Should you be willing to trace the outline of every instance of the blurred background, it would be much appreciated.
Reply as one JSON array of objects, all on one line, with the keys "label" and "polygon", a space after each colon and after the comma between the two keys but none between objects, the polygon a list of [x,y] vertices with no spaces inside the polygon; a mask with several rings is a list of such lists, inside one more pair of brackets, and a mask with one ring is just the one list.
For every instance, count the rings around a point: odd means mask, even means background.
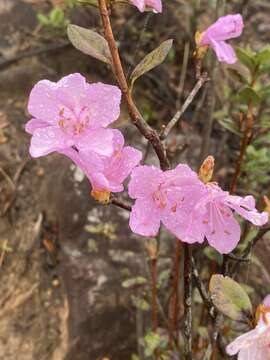
[{"label": "blurred background", "polygon": [[[110,70],[106,65],[75,50],[67,39],[66,28],[69,22],[102,32],[97,9],[74,0],[0,0],[0,248],[0,360],[89,360],[102,359],[121,360],[146,358],[138,339],[144,335],[150,325],[150,318],[147,281],[148,266],[145,254],[145,239],[132,234],[128,227],[128,215],[124,210],[96,204],[91,198],[89,184],[80,170],[68,160],[57,155],[31,160],[28,151],[30,137],[24,132],[24,125],[29,118],[27,103],[30,90],[36,82],[42,79],[58,80],[69,73],[80,72],[91,82],[116,83]],[[237,192],[254,194],[263,209],[262,195],[269,193],[270,151],[269,83],[270,57],[267,46],[270,39],[270,1],[226,0],[163,0],[164,10],[162,14],[140,13],[133,7],[120,4],[112,8],[112,22],[127,75],[144,56],[166,39],[174,38],[174,46],[163,64],[137,81],[134,97],[146,120],[158,130],[175,114],[195,84],[194,35],[197,29],[203,30],[219,16],[229,13],[242,13],[245,24],[244,34],[233,43],[242,49],[238,51],[239,62],[231,67],[218,64],[210,50],[203,67],[213,79],[199,93],[167,141],[168,152],[173,163],[187,162],[196,170],[206,155],[211,154],[216,158],[215,178],[225,189],[229,187],[239,151],[242,132],[241,113],[244,113],[250,96],[254,101],[256,118],[252,140],[249,146]],[[266,235],[253,252],[252,261],[248,264],[242,264],[237,279],[244,284],[255,304],[270,290],[269,239]],[[159,290],[162,304],[166,305],[166,291],[169,287],[171,262],[174,251],[174,241],[166,231],[160,232]],[[150,148],[131,124],[124,106],[117,126],[124,131],[128,143],[142,150],[147,163],[158,164]],[[207,280],[212,272],[218,271],[222,258],[207,246],[197,252],[202,278]],[[199,360],[207,345],[207,324],[201,311],[195,332],[195,351]],[[264,50],[260,73],[256,79],[254,94],[242,91],[250,80],[252,67],[248,61]],[[244,224],[246,242],[254,230]],[[146,277],[146,282],[133,281],[140,276]],[[194,305],[201,303],[195,292]],[[206,258],[210,259],[210,266],[204,264]]]}]

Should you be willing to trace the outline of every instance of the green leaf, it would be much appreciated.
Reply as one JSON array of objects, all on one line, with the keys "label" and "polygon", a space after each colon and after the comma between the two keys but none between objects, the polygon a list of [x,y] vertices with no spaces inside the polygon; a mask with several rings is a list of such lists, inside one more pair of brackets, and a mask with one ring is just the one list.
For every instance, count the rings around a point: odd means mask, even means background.
[{"label": "green leaf", "polygon": [[173,43],[172,39],[164,41],[159,47],[158,47],[154,50],[145,56],[141,62],[136,66],[131,75],[131,87],[133,87],[134,82],[140,77],[147,72],[148,72],[163,62],[168,54],[171,48]]},{"label": "green leaf", "polygon": [[70,24],[68,27],[67,32],[69,39],[75,48],[86,54],[91,56],[104,62],[108,64],[112,64],[111,56],[108,44],[106,40],[102,36],[97,33],[93,31],[76,25]]},{"label": "green leaf", "polygon": [[65,16],[63,10],[60,8],[56,7],[51,11],[50,16],[50,20],[52,24],[56,26],[61,24],[62,23],[63,23]]},{"label": "green leaf", "polygon": [[208,246],[203,249],[204,254],[209,258],[207,259],[213,260],[219,264],[220,265],[222,265],[223,261],[223,256],[219,253],[213,248],[209,246]]},{"label": "green leaf", "polygon": [[259,95],[255,92],[255,90],[250,87],[246,87],[239,92],[238,97],[238,101],[244,103],[248,104],[248,103],[252,101],[255,106],[261,100]]},{"label": "green leaf", "polygon": [[225,128],[227,130],[235,134],[240,137],[242,137],[243,136],[237,125],[233,120],[228,118],[223,118],[225,119],[220,119],[218,120],[219,124]]},{"label": "green leaf", "polygon": [[247,324],[252,317],[252,306],[249,297],[242,287],[235,281],[229,277],[225,277],[222,275],[216,274],[211,277],[209,289],[213,303],[218,310],[223,314],[227,316],[231,319],[236,321],[247,322]]},{"label": "green leaf", "polygon": [[150,306],[148,302],[144,299],[140,297],[136,296],[132,295],[134,296],[131,296],[132,301],[134,306],[138,308],[143,311],[148,311],[150,308]]},{"label": "green leaf", "polygon": [[122,282],[122,285],[124,288],[128,288],[139,285],[143,285],[147,283],[147,279],[143,277],[138,276],[140,277],[131,278],[126,280]]},{"label": "green leaf", "polygon": [[40,13],[37,14],[37,19],[40,24],[43,25],[48,25],[50,22],[49,18],[45,15]]},{"label": "green leaf", "polygon": [[270,47],[268,46],[267,46],[258,53],[255,58],[257,64],[260,65],[264,65],[269,63],[270,61]]},{"label": "green leaf", "polygon": [[252,73],[255,68],[256,65],[254,59],[253,61],[253,56],[252,52],[246,49],[247,50],[242,49],[238,47],[235,50],[238,58],[241,63],[245,66],[246,66]]},{"label": "green leaf", "polygon": [[147,356],[148,357],[153,355],[155,350],[157,349],[160,343],[161,339],[158,333],[150,332],[144,337],[145,347],[145,356]]}]

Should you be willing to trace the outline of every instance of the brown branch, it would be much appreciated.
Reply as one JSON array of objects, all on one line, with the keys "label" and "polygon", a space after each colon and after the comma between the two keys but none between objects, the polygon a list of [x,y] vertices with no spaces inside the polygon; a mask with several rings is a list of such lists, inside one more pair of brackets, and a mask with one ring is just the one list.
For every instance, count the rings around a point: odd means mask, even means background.
[{"label": "brown branch", "polygon": [[[173,291],[171,297],[171,303],[172,315],[169,320],[169,327],[170,341],[172,342],[173,339],[175,335],[177,328],[179,308],[179,290],[180,272],[180,268],[181,246],[181,241],[178,239],[176,239],[176,249],[174,265]],[[176,338],[177,340],[177,335]]]},{"label": "brown branch", "polygon": [[165,139],[169,134],[172,129],[176,124],[192,102],[195,97],[201,88],[209,79],[207,73],[203,73],[188,96],[185,101],[181,109],[178,111],[176,113],[173,117],[161,132],[160,136],[161,139]]},{"label": "brown branch", "polygon": [[99,8],[104,30],[104,34],[109,46],[112,58],[114,72],[120,88],[127,104],[129,114],[131,119],[134,124],[145,138],[150,141],[159,159],[161,168],[164,170],[168,169],[170,165],[167,157],[165,148],[161,141],[157,132],[148,125],[138,110],[134,102],[129,89],[122,65],[118,49],[111,26],[109,15],[107,7],[106,0],[99,0]]},{"label": "brown branch", "polygon": [[151,261],[151,282],[152,302],[152,328],[153,332],[156,332],[157,331],[158,323],[158,312],[157,293],[157,259],[155,258],[153,258],[149,261]]},{"label": "brown branch", "polygon": [[112,204],[121,208],[130,212],[132,207],[128,204],[114,197],[113,196],[110,200],[109,204]]},{"label": "brown branch", "polygon": [[184,244],[184,325],[185,347],[185,355],[184,360],[192,360],[192,249],[190,244]]},{"label": "brown branch", "polygon": [[246,126],[242,140],[240,149],[240,153],[235,166],[235,170],[232,181],[230,189],[230,192],[233,193],[236,191],[237,182],[241,172],[241,169],[245,154],[251,138],[252,136],[253,125],[254,121],[253,110],[253,106],[252,102],[250,102],[248,108],[248,112],[246,118]]}]

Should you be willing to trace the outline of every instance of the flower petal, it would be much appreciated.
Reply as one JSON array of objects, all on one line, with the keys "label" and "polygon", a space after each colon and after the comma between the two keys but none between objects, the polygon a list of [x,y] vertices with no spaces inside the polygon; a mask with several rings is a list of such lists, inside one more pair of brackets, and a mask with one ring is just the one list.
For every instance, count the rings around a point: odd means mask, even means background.
[{"label": "flower petal", "polygon": [[240,350],[238,356],[238,360],[270,360],[270,350],[269,346],[260,346],[260,344],[256,344],[256,342],[254,345]]},{"label": "flower petal", "polygon": [[161,0],[146,0],[145,3],[148,7],[152,8],[155,12],[160,13],[162,12],[162,4]]},{"label": "flower petal", "polygon": [[237,245],[240,239],[241,231],[240,225],[238,223],[234,218],[232,213],[229,208],[224,209],[224,213],[221,213],[221,210],[216,208],[215,204],[209,204],[210,210],[209,209],[208,229],[206,237],[210,245],[222,254],[230,253]]},{"label": "flower petal", "polygon": [[118,87],[101,83],[95,83],[87,86],[86,95],[86,101],[85,106],[87,106],[89,110],[89,114],[90,122],[89,126],[93,128],[103,127],[107,126],[119,118],[120,112],[121,92]]},{"label": "flower petal", "polygon": [[253,197],[251,196],[247,196],[243,198],[239,196],[230,195],[227,199],[226,201],[227,205],[231,207],[233,209],[239,214],[243,217],[248,220],[255,225],[260,226],[265,225],[268,221],[268,213],[266,212],[259,213],[255,206],[255,201]]},{"label": "flower petal", "polygon": [[151,200],[147,199],[137,199],[135,203],[132,207],[129,224],[132,231],[140,235],[147,236],[156,236],[159,230],[160,224],[160,216],[161,212],[160,211]]},{"label": "flower petal", "polygon": [[111,156],[113,152],[113,146],[114,130],[110,129],[98,128],[100,129],[89,129],[85,131],[82,135],[75,139],[76,145],[81,153],[82,150],[83,152],[93,151],[100,155],[105,156]]},{"label": "flower petal", "polygon": [[148,196],[152,196],[152,195],[157,189],[163,177],[163,171],[153,166],[149,166],[143,165],[144,166],[139,166],[134,169],[131,174],[131,179],[128,186],[128,192],[130,197],[135,199],[136,198],[144,198]]},{"label": "flower petal", "polygon": [[55,151],[63,150],[64,148],[72,146],[74,143],[71,137],[70,137],[57,127],[51,126],[40,128],[36,129],[31,139],[30,149],[30,153],[32,157],[38,157],[43,156]]},{"label": "flower petal", "polygon": [[237,57],[234,50],[232,46],[223,41],[216,41],[212,39],[210,39],[210,44],[209,42],[210,47],[214,50],[219,61],[222,62],[229,64],[233,64],[237,62]]},{"label": "flower petal", "polygon": [[56,83],[52,82],[48,80],[41,80],[34,86],[30,94],[28,105],[28,110],[30,114],[36,118],[44,121],[50,124],[56,124],[59,118],[59,113],[61,106],[58,101],[56,95]]},{"label": "flower petal", "polygon": [[144,12],[145,10],[145,0],[131,0],[132,4],[137,7],[140,12]]},{"label": "flower petal", "polygon": [[30,134],[33,135],[34,131],[40,128],[48,127],[48,123],[42,120],[37,119],[33,118],[26,123],[25,127],[25,131]]},{"label": "flower petal", "polygon": [[86,79],[82,75],[78,73],[74,73],[64,77],[57,82],[56,87],[57,98],[59,99],[59,102],[63,104],[69,108],[74,108],[82,106],[82,102],[85,102],[87,86]]}]

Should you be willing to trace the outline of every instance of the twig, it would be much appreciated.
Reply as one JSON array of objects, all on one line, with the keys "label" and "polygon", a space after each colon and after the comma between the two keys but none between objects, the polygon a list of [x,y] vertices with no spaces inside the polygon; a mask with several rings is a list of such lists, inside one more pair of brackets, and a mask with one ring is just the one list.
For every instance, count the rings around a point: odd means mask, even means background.
[{"label": "twig", "polygon": [[[171,297],[171,301],[172,315],[170,318],[169,329],[170,341],[172,341],[174,336],[177,329],[178,316],[179,310],[179,290],[180,272],[180,268],[181,246],[181,241],[178,239],[176,239],[176,248],[174,264],[174,270],[173,287],[173,291]],[[176,335],[176,339],[177,341],[177,337]]]},{"label": "twig", "polygon": [[188,64],[190,47],[190,43],[188,42],[186,42],[184,48],[184,52],[182,66],[180,77],[179,84],[177,88],[177,95],[176,108],[179,108],[181,103],[181,99],[184,87],[186,77],[187,73],[187,68]]},{"label": "twig", "polygon": [[184,325],[185,347],[185,355],[184,360],[192,360],[192,249],[190,244],[184,244]]},{"label": "twig", "polygon": [[8,240],[4,240],[2,247],[2,250],[0,258],[0,268],[2,267],[4,260],[6,252],[6,248],[8,243]]},{"label": "twig", "polygon": [[160,137],[162,140],[166,138],[169,134],[172,129],[176,124],[187,109],[193,100],[196,95],[204,84],[209,80],[207,73],[203,73],[188,96],[183,105],[181,109],[178,111],[176,113],[173,117],[161,132]]},{"label": "twig", "polygon": [[158,323],[158,313],[157,294],[157,258],[153,258],[149,261],[151,261],[151,282],[152,302],[152,307],[151,305],[152,313],[152,328],[153,332],[156,332],[157,331]]},{"label": "twig", "polygon": [[111,26],[109,15],[107,7],[106,0],[99,0],[99,8],[104,30],[104,34],[109,46],[112,58],[114,72],[120,88],[121,88],[124,97],[127,104],[129,114],[131,119],[134,124],[145,138],[150,141],[159,159],[161,168],[164,170],[168,169],[170,165],[167,157],[165,148],[159,137],[158,133],[148,125],[138,110],[134,102],[129,89],[125,75],[123,69],[118,49]]},{"label": "twig", "polygon": [[240,177],[241,169],[242,165],[246,151],[247,148],[249,143],[252,136],[253,124],[254,120],[253,111],[253,106],[252,101],[251,101],[248,106],[248,110],[246,118],[246,126],[242,140],[240,149],[240,153],[235,166],[235,170],[232,181],[230,189],[230,192],[233,193],[236,191],[237,182],[239,175]]},{"label": "twig", "polygon": [[109,203],[119,207],[125,210],[130,211],[131,211],[131,205],[128,204],[114,197],[111,198]]},{"label": "twig", "polygon": [[19,53],[14,56],[8,58],[4,58],[0,59],[0,69],[3,69],[25,58],[36,56],[62,49],[71,46],[71,44],[68,40],[59,44],[55,44],[47,45],[39,49],[33,49],[26,52]]},{"label": "twig", "polygon": [[195,281],[195,284],[208,311],[212,319],[214,319],[215,318],[214,313],[214,307],[212,303],[211,299],[204,285],[199,276],[198,270],[197,269],[195,265],[195,261],[193,257],[191,259],[192,263],[193,271],[192,270],[193,277]]}]

